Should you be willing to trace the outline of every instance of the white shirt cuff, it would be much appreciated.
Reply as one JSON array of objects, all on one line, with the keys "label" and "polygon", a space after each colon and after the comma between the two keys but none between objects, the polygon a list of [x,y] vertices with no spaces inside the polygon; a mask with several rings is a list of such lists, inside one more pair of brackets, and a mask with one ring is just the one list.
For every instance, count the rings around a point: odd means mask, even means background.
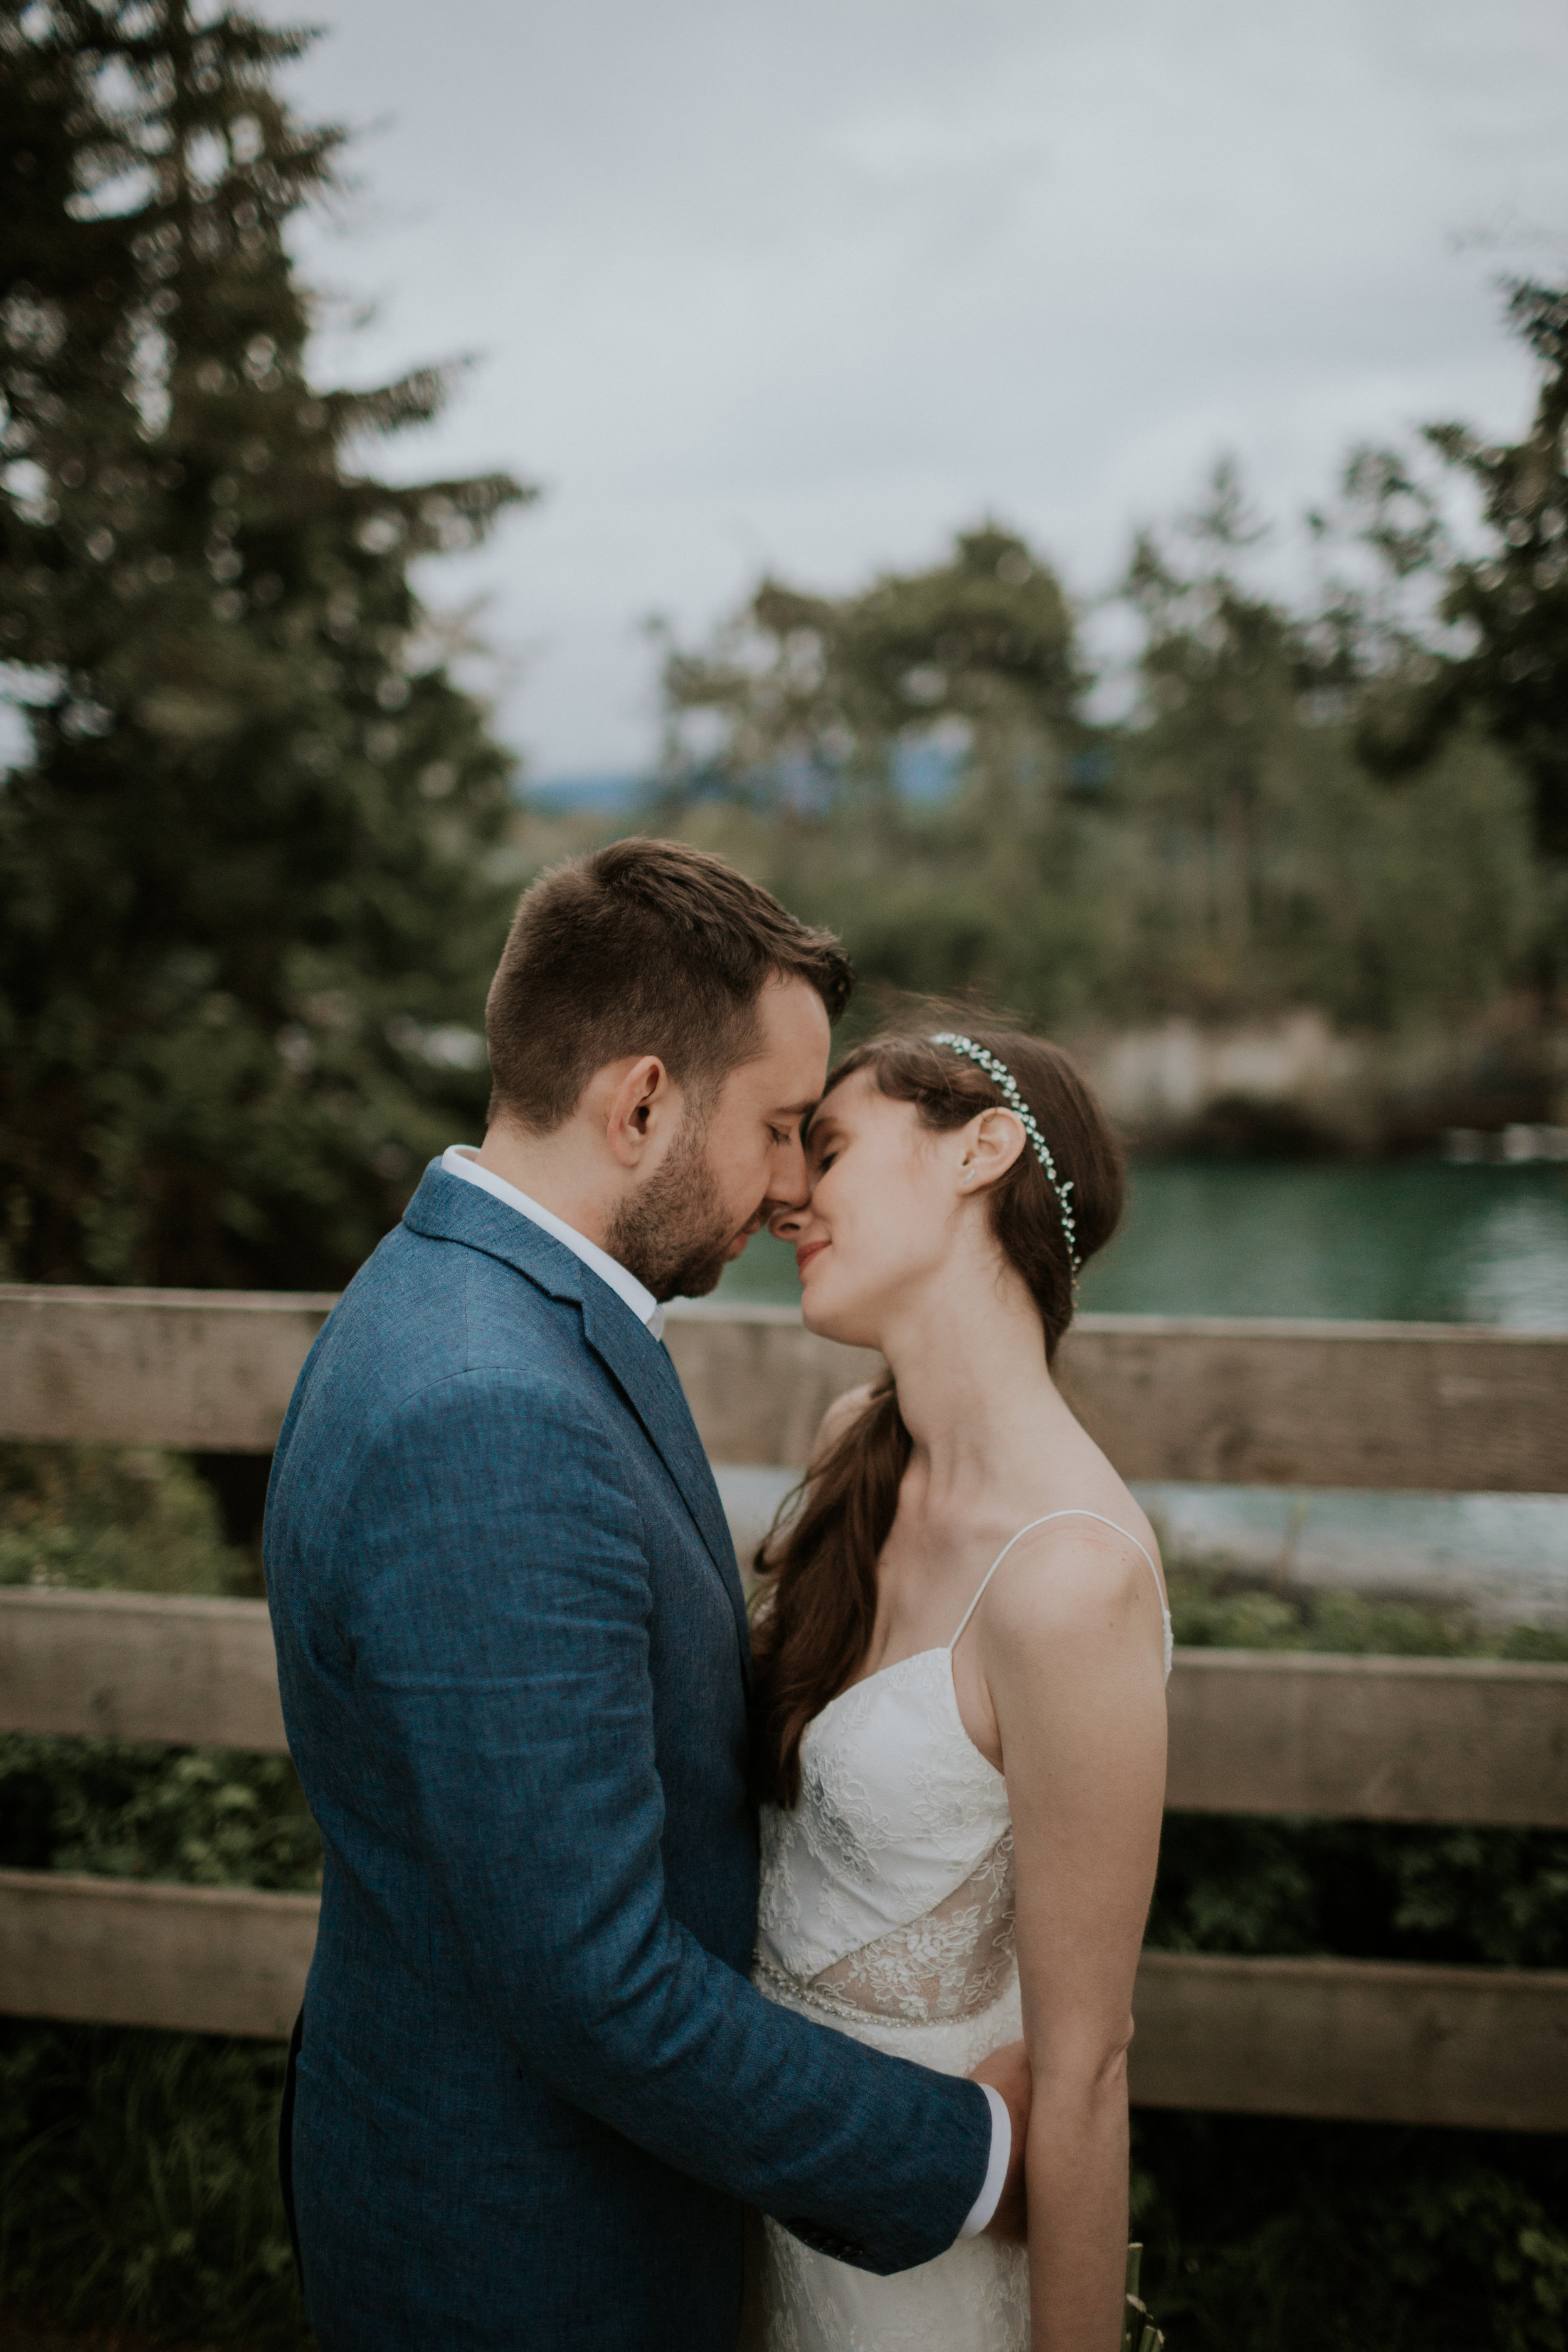
[{"label": "white shirt cuff", "polygon": [[983,2234],[994,2214],[1004,2188],[1012,2150],[1012,2128],[1008,2108],[999,2093],[989,2084],[981,2084],[992,2110],[992,2132],[989,2162],[981,2191],[959,2234],[962,2239]]}]

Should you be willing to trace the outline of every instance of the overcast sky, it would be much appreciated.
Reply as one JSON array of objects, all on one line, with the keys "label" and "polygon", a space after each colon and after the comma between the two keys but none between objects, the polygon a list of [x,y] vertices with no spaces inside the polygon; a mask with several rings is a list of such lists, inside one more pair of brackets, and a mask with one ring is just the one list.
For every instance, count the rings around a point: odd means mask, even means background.
[{"label": "overcast sky", "polygon": [[471,352],[480,362],[447,422],[381,458],[402,474],[509,466],[545,491],[484,554],[435,572],[426,585],[443,602],[488,593],[484,628],[510,673],[499,721],[538,780],[647,765],[658,736],[653,660],[638,623],[657,610],[691,635],[733,606],[765,565],[808,587],[849,588],[882,567],[933,561],[952,531],[990,512],[1029,533],[1086,599],[1114,580],[1134,523],[1180,509],[1217,452],[1237,452],[1262,500],[1287,516],[1326,492],[1345,446],[1456,415],[1511,434],[1526,413],[1529,366],[1500,331],[1496,275],[1568,266],[1568,6],[1545,0],[1321,0],[1289,8],[1224,0],[331,0],[310,13],[331,29],[288,83],[303,112],[364,128],[351,162],[363,185],[337,225],[306,229],[299,246],[310,278],[377,311],[367,330],[324,336],[318,370],[362,383],[434,357]]}]

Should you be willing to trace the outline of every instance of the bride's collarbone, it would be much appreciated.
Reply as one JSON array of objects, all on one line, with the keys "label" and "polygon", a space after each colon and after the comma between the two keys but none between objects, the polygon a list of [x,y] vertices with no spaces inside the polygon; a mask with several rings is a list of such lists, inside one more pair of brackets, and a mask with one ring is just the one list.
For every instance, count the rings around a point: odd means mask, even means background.
[{"label": "bride's collarbone", "polygon": [[[870,1642],[857,1681],[932,1649],[949,1647],[978,1595],[977,1619],[1011,1578],[1037,1571],[1053,1550],[1082,1549],[1106,1553],[1129,1544],[1152,1546],[1155,1538],[1133,1496],[1118,1483],[1095,1481],[1089,1494],[1064,1497],[1058,1492],[1019,1497],[1008,1510],[987,1509],[961,1524],[947,1516],[901,1527],[896,1520],[877,1563],[878,1607]],[[975,1645],[964,1639],[955,1655]]]},{"label": "bride's collarbone", "polygon": [[973,1568],[967,1550],[943,1553],[935,1546],[921,1541],[898,1543],[896,1530],[878,1560],[876,1619],[863,1672],[878,1671],[900,1660],[948,1643],[988,1563]]}]

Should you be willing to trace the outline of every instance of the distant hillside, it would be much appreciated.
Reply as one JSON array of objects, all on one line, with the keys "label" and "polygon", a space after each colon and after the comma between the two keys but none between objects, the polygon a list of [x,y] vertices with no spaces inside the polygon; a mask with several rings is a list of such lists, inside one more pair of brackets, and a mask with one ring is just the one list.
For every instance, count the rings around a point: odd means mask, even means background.
[{"label": "distant hillside", "polygon": [[542,814],[564,814],[586,812],[609,817],[628,812],[648,787],[648,779],[630,772],[544,778],[538,781],[530,780],[516,788],[518,798]]}]

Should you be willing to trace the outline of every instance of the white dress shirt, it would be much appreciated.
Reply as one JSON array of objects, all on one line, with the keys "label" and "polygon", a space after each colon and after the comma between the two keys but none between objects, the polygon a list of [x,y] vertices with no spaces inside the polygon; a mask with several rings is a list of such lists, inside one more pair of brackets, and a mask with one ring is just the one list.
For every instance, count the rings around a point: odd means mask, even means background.
[{"label": "white dress shirt", "polygon": [[[593,1241],[479,1162],[473,1148],[454,1144],[444,1152],[440,1164],[445,1172],[474,1184],[542,1228],[567,1248],[614,1290],[658,1339],[663,1336],[663,1307],[630,1272]],[[992,2112],[992,2140],[987,2171],[980,2193],[959,2234],[963,2238],[981,2234],[994,2213],[1002,2193],[1011,2153],[1011,2121],[1005,2103],[990,2084],[982,2084]]]},{"label": "white dress shirt", "polygon": [[537,1202],[479,1162],[474,1148],[456,1145],[446,1150],[440,1162],[443,1171],[477,1185],[551,1234],[605,1282],[648,1328],[656,1339],[663,1338],[664,1308],[641,1282],[601,1247]]}]

